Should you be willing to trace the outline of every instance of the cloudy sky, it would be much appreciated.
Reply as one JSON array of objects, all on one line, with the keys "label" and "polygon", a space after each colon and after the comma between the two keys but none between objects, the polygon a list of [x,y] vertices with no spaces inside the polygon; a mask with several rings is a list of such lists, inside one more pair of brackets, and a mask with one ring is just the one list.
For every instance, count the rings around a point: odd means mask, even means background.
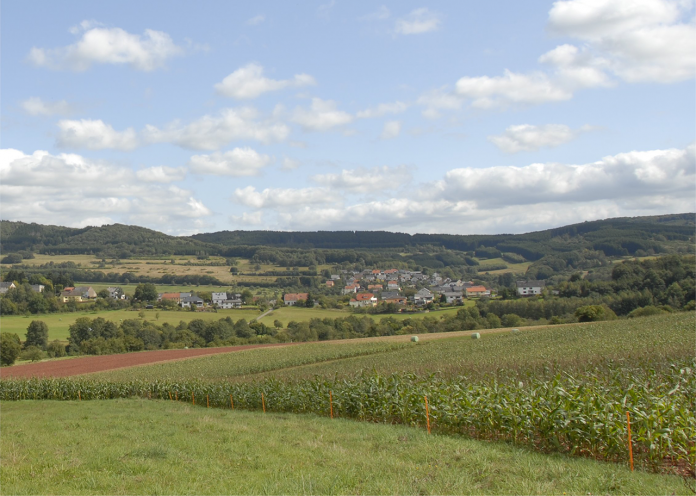
[{"label": "cloudy sky", "polygon": [[2,4],[0,195],[3,219],[73,226],[130,223],[177,235],[222,230],[385,230],[416,233],[518,233],[600,218],[696,211],[695,108],[696,26],[693,0],[594,0],[474,2],[405,0],[391,3],[332,0],[297,2],[159,1],[118,2],[5,0]]}]

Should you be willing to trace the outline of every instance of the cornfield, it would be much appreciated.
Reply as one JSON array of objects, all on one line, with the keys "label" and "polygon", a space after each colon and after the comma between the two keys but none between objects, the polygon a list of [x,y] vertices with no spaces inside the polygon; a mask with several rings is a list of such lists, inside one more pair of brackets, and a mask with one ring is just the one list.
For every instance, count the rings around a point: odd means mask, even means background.
[{"label": "cornfield", "polygon": [[471,381],[464,377],[452,377],[433,374],[400,374],[382,375],[374,371],[350,378],[316,378],[297,381],[282,381],[275,379],[244,383],[215,382],[196,380],[142,380],[122,381],[42,378],[0,381],[0,400],[87,400],[132,397],[136,396],[163,400],[196,401],[196,405],[224,408],[262,410],[262,393],[267,412],[311,413],[328,416],[332,406],[333,416],[358,420],[424,426],[426,422],[423,400],[427,395],[430,411],[430,422],[434,432],[465,435],[477,439],[504,440],[546,452],[559,452],[618,462],[628,460],[626,412],[631,413],[634,457],[637,465],[656,471],[686,463],[692,472],[696,459],[696,359],[675,360],[671,366],[630,368],[608,365],[577,374],[561,373],[546,378],[530,374],[521,382],[519,370],[514,377],[492,376]]}]

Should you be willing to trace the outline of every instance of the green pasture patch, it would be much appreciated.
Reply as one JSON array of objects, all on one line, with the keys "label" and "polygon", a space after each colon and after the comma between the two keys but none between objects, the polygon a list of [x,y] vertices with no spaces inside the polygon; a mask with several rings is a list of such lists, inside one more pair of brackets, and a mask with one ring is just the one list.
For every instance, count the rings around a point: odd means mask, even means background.
[{"label": "green pasture patch", "polygon": [[355,494],[689,494],[679,477],[632,472],[624,465],[596,462],[592,460],[534,453],[502,443],[478,442],[455,436],[427,435],[424,429],[393,425],[362,423],[311,415],[267,414],[197,407],[175,402],[132,399],[76,402],[36,401],[2,402],[3,435],[0,439],[0,480],[3,494]]}]

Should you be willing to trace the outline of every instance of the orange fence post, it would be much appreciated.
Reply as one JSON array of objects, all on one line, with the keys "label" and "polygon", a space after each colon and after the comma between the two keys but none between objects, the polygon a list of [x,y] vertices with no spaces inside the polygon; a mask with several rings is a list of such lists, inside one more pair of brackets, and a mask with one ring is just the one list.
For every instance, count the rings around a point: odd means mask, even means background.
[{"label": "orange fence post", "polygon": [[230,397],[231,409],[235,409],[234,408],[233,398],[231,394]]},{"label": "orange fence post", "polygon": [[631,471],[634,471],[633,455],[632,450],[631,429],[630,419],[630,415],[628,411],[626,413],[627,418],[628,436],[628,445],[630,464]]},{"label": "orange fence post", "polygon": [[79,390],[78,393],[78,398],[81,402],[81,394]]},{"label": "orange fence post", "polygon": [[264,413],[266,412],[265,401],[264,394],[262,391],[262,403],[263,411]]},{"label": "orange fence post", "polygon": [[333,419],[333,413],[332,396],[332,391],[330,391],[330,418]]},{"label": "orange fence post", "polygon": [[427,431],[429,435],[431,433],[431,429],[429,417],[429,408],[427,396],[424,396],[426,412]]},{"label": "orange fence post", "polygon": [[178,391],[175,391],[175,400],[178,401]]},{"label": "orange fence post", "polygon": [[171,391],[169,391],[169,392],[170,401],[173,401],[172,394],[171,396]]}]

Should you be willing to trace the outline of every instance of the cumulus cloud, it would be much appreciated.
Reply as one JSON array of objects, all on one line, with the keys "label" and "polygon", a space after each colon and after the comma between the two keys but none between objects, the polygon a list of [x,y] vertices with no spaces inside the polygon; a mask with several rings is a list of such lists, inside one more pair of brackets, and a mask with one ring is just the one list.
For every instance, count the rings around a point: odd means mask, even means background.
[{"label": "cumulus cloud", "polygon": [[250,148],[237,148],[223,153],[219,152],[208,155],[196,155],[191,157],[189,164],[191,168],[192,172],[203,174],[234,176],[255,176],[260,174],[262,169],[268,165],[273,159],[267,155],[261,154]]},{"label": "cumulus cloud", "polygon": [[588,45],[591,49],[607,61],[610,69],[621,78],[629,82],[649,81],[664,83],[671,83],[693,78],[696,73],[696,27],[693,15],[693,2],[662,0],[617,0],[610,2],[599,0],[567,0],[555,2],[549,13],[549,30],[556,35],[578,38]]},{"label": "cumulus cloud", "polygon": [[166,167],[146,169],[137,172],[105,162],[91,160],[75,154],[52,155],[45,151],[37,151],[30,155],[14,149],[2,149],[0,153],[0,192],[3,198],[3,217],[7,219],[45,223],[47,218],[56,224],[72,226],[114,222],[135,223],[168,232],[175,230],[190,231],[192,223],[211,215],[210,210],[188,190],[172,185],[158,185],[178,175],[182,178],[181,171]]},{"label": "cumulus cloud", "polygon": [[31,97],[19,103],[24,112],[30,115],[35,116],[67,115],[73,112],[73,108],[66,100],[62,100],[54,102],[48,102],[44,101],[39,97]]},{"label": "cumulus cloud", "polygon": [[63,47],[48,49],[32,47],[27,59],[35,65],[55,69],[66,69],[83,72],[93,64],[110,64],[121,65],[126,64],[138,70],[149,71],[162,67],[168,59],[184,53],[183,48],[175,44],[167,33],[146,28],[143,35],[132,34],[120,28],[105,28],[92,21],[85,21],[78,27],[71,28],[71,32],[76,35],[84,30],[80,39],[74,44]]},{"label": "cumulus cloud", "polygon": [[544,147],[555,147],[575,139],[581,132],[589,130],[589,125],[577,130],[573,130],[568,126],[560,124],[550,124],[539,126],[527,124],[521,125],[514,125],[507,128],[503,135],[489,136],[488,139],[501,150],[507,153],[516,153],[522,151],[534,151]]},{"label": "cumulus cloud", "polygon": [[384,103],[377,106],[360,111],[356,113],[356,118],[374,118],[383,116],[389,114],[395,114],[402,113],[407,110],[409,106],[407,103],[398,101],[391,103]]},{"label": "cumulus cloud", "polygon": [[412,180],[411,168],[404,166],[391,167],[383,166],[369,169],[363,168],[359,168],[351,170],[342,170],[341,173],[316,175],[311,178],[312,181],[329,188],[347,191],[353,193],[366,193],[396,189]]},{"label": "cumulus cloud", "polygon": [[139,180],[147,182],[168,183],[184,180],[187,171],[182,167],[175,168],[164,166],[156,166],[136,171],[136,176]]},{"label": "cumulus cloud", "polygon": [[338,110],[335,102],[330,100],[323,100],[319,98],[313,98],[311,103],[310,108],[305,108],[297,107],[292,116],[292,120],[302,126],[305,130],[316,131],[325,131],[335,127],[344,125],[353,121],[354,117],[350,114],[346,112]]},{"label": "cumulus cloud", "polygon": [[275,213],[278,229],[382,229],[412,232],[486,233],[505,232],[526,232],[585,220],[619,216],[653,215],[658,213],[692,211],[696,208],[692,187],[696,180],[696,148],[692,145],[684,149],[634,151],[605,157],[593,163],[574,165],[553,163],[485,168],[466,167],[450,170],[442,179],[413,189],[408,197],[398,196],[347,204],[342,196],[332,196],[332,191],[360,192],[360,177],[369,175],[370,170],[360,174],[352,171],[312,178],[327,189],[312,202],[304,200],[311,197],[306,190],[282,190],[287,202],[273,203],[274,192],[263,195],[251,187],[237,192],[249,192],[251,200],[241,203],[254,208],[264,208]]},{"label": "cumulus cloud", "polygon": [[264,68],[260,65],[251,63],[235,71],[224,78],[222,82],[215,85],[216,91],[221,95],[238,99],[254,99],[267,92],[278,91],[288,87],[299,87],[311,85],[315,85],[316,83],[313,77],[307,74],[297,74],[292,79],[282,80],[275,80],[264,77],[263,74]]},{"label": "cumulus cloud", "polygon": [[92,150],[111,149],[116,149],[124,151],[133,150],[141,144],[135,129],[129,128],[123,131],[117,131],[110,125],[106,124],[101,120],[93,120],[83,119],[81,120],[60,120],[58,123],[59,132],[57,138],[57,145],[62,148],[83,148]]},{"label": "cumulus cloud", "polygon": [[400,133],[402,125],[400,121],[389,121],[385,123],[382,133],[381,132],[380,138],[384,140],[392,139],[398,137]]},{"label": "cumulus cloud", "polygon": [[375,11],[365,15],[359,18],[359,20],[364,21],[377,21],[384,20],[389,18],[391,14],[389,9],[384,5],[382,5]]},{"label": "cumulus cloud", "polygon": [[258,209],[281,207],[286,208],[290,207],[294,209],[299,206],[319,204],[324,204],[334,201],[338,196],[324,188],[305,188],[299,189],[267,188],[262,191],[258,191],[252,186],[236,189],[233,196],[233,200],[237,203]]},{"label": "cumulus cloud", "polygon": [[58,122],[57,146],[64,148],[87,149],[98,150],[103,149],[132,150],[138,147],[156,143],[171,143],[188,149],[203,150],[216,150],[236,140],[253,140],[266,144],[285,140],[290,135],[290,129],[286,124],[262,117],[256,109],[250,107],[222,109],[218,115],[206,115],[187,124],[183,124],[179,121],[174,121],[160,128],[153,125],[148,125],[137,133],[132,127],[120,132],[101,120],[62,120]]},{"label": "cumulus cloud", "polygon": [[406,16],[397,20],[395,24],[395,29],[396,33],[408,35],[411,34],[421,34],[437,30],[439,28],[441,21],[440,16],[426,8],[419,8],[414,10]]},{"label": "cumulus cloud", "polygon": [[261,14],[259,14],[247,20],[245,24],[255,26],[264,22],[265,20],[265,16]]}]

